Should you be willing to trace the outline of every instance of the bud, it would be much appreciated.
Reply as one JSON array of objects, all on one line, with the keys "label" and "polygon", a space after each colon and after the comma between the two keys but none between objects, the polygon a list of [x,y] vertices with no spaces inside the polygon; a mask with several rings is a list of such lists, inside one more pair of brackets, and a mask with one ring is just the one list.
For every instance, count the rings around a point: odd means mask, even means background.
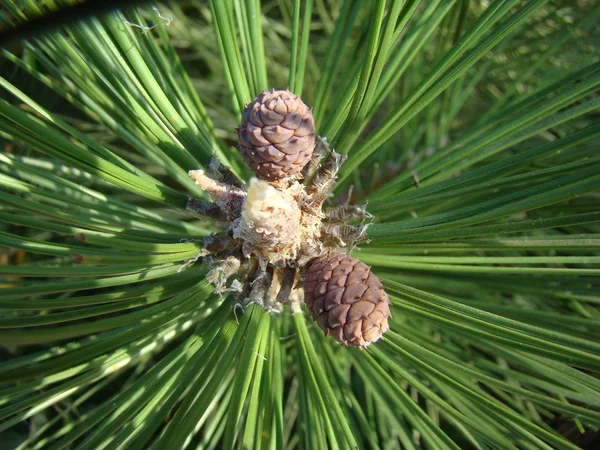
[{"label": "bud", "polygon": [[352,257],[337,253],[331,253],[312,260],[307,264],[304,283],[305,302],[311,315],[325,333],[330,335],[341,344],[363,348],[376,341],[389,329],[387,320],[391,316],[389,307],[391,303],[378,278],[372,273],[369,266]]},{"label": "bud", "polygon": [[314,121],[311,110],[296,96],[287,90],[265,91],[257,97],[244,109],[241,125],[238,130],[239,148],[248,166],[261,178],[271,181],[275,181],[299,175],[306,164],[310,161],[315,145],[315,130]]},{"label": "bud", "polygon": [[261,253],[264,259],[274,263],[278,260],[282,260],[290,256],[299,244],[301,212],[297,202],[293,199],[291,190],[278,190],[265,181],[252,178],[249,183],[246,198],[242,209],[241,216],[234,224],[234,237],[240,239],[251,245],[254,253]]}]

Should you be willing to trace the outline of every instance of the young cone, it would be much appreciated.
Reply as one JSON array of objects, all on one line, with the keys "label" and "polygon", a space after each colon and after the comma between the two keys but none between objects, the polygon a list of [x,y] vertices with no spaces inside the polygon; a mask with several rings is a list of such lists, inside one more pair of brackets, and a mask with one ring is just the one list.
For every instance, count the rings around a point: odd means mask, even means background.
[{"label": "young cone", "polygon": [[312,260],[307,264],[304,283],[305,302],[313,318],[324,332],[330,335],[343,345],[363,348],[376,341],[389,329],[387,320],[391,316],[389,307],[391,303],[378,278],[372,273],[369,266],[352,257],[337,253],[331,253]]},{"label": "young cone", "polygon": [[287,178],[298,176],[304,167],[310,160],[315,147],[315,126],[311,110],[302,101],[299,97],[286,90],[263,91],[245,108],[242,118],[242,123],[238,130],[239,148],[247,164],[259,177],[268,181],[276,181]]}]

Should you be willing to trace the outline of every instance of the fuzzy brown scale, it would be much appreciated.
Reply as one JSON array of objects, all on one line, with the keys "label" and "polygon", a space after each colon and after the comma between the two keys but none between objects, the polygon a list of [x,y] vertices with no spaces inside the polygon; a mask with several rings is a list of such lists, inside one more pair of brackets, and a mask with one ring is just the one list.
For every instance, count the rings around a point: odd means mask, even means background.
[{"label": "fuzzy brown scale", "polygon": [[[215,293],[231,293],[239,299],[236,307],[244,308],[253,302],[272,312],[280,312],[283,304],[289,304],[295,312],[299,309],[303,294],[301,286],[304,280],[305,302],[312,316],[323,330],[342,344],[362,348],[375,341],[386,331],[389,314],[389,301],[380,283],[367,266],[355,259],[336,252],[340,247],[351,248],[367,239],[365,220],[373,218],[366,211],[364,205],[342,205],[322,209],[345,157],[330,148],[326,140],[316,136],[311,109],[290,91],[272,91],[261,94],[245,108],[238,132],[240,151],[248,165],[258,175],[245,184],[215,158],[205,170],[191,170],[189,174],[200,188],[211,196],[212,202],[189,197],[187,210],[196,215],[227,223],[226,229],[205,239],[203,251],[195,258],[189,260],[183,268],[200,258],[215,265],[206,277],[215,287]],[[359,225],[347,224],[348,220],[361,221]]]}]

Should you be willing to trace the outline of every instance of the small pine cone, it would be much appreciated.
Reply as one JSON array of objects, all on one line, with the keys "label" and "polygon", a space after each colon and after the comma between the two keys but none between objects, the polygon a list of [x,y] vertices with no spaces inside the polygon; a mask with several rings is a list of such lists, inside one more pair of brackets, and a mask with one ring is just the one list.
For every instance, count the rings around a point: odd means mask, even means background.
[{"label": "small pine cone", "polygon": [[315,127],[311,109],[306,106],[299,97],[286,90],[274,90],[270,92],[265,91],[246,107],[243,113],[241,125],[238,129],[239,148],[247,164],[259,177],[271,182],[298,175],[310,160],[315,146]]},{"label": "small pine cone", "polygon": [[337,253],[331,253],[312,260],[307,264],[304,285],[305,302],[313,318],[324,332],[332,335],[340,344],[363,348],[376,341],[389,329],[387,319],[391,316],[389,307],[391,303],[378,278],[372,273],[369,266],[352,257]]}]

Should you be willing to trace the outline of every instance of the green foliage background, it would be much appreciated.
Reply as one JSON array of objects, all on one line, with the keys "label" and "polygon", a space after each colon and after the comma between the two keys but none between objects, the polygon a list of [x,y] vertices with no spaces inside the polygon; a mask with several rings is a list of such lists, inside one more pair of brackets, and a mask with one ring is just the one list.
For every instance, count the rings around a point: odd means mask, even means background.
[{"label": "green foliage background", "polygon": [[[575,449],[593,440],[600,424],[600,296],[600,115],[599,7],[585,1],[353,0],[189,0],[112,12],[3,49],[0,65],[0,233],[0,346],[0,447],[24,449],[175,449],[179,448],[316,449],[476,448]],[[207,265],[185,263],[201,250],[201,239],[220,225],[196,219],[185,212],[186,196],[207,197],[187,176],[187,170],[203,167],[214,153],[242,177],[250,176],[234,147],[241,108],[263,89],[288,87],[313,107],[319,134],[348,156],[331,202],[366,202],[377,221],[367,229],[371,242],[353,252],[382,278],[393,302],[391,329],[383,340],[361,352],[336,345],[302,314],[271,316],[255,306],[234,316],[232,300],[214,295],[203,278]],[[0,23],[11,27],[67,3],[59,1],[7,0],[0,7]]]}]

